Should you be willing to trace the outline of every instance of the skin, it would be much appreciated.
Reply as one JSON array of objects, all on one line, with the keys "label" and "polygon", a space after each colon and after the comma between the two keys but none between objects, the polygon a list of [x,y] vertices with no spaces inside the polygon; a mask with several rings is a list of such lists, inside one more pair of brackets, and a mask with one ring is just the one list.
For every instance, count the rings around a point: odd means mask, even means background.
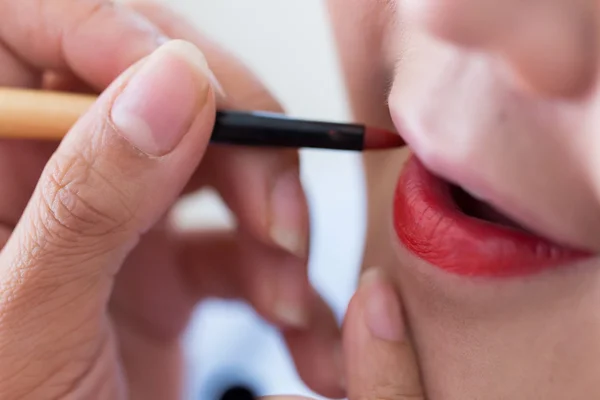
[{"label": "skin", "polygon": [[[154,6],[135,6],[136,13],[98,0],[0,1],[0,15],[7,19],[0,27],[0,77],[2,85],[104,91],[101,99],[60,144],[1,142],[0,177],[5,192],[0,207],[4,247],[0,253],[0,390],[2,397],[43,398],[175,398],[180,395],[181,359],[179,340],[193,306],[205,296],[244,298],[283,330],[302,377],[314,388],[328,396],[341,396],[345,385],[350,400],[458,399],[585,399],[598,397],[599,274],[594,260],[567,270],[549,272],[529,278],[498,281],[468,280],[448,275],[407,253],[390,231],[391,196],[407,151],[395,151],[366,158],[371,210],[365,265],[381,266],[367,271],[350,305],[344,325],[344,371],[340,365],[338,332],[330,313],[306,282],[304,243],[308,234],[307,213],[301,190],[286,190],[284,207],[270,206],[271,171],[297,170],[296,154],[206,147],[216,106],[278,110],[277,104],[242,65],[168,11]],[[478,179],[492,184],[535,215],[529,223],[556,239],[591,249],[597,248],[598,188],[594,166],[595,47],[593,42],[595,2],[566,2],[423,1],[418,3],[329,0],[356,119],[376,125],[392,126],[387,100],[396,121],[427,129],[413,129],[413,148],[436,134],[427,164],[434,170],[440,153],[464,157],[477,166]],[[171,43],[161,49],[163,64],[153,83],[155,90],[167,90],[190,78],[202,95],[201,106],[182,140],[168,143],[169,129],[161,133],[160,140],[133,147],[130,134],[141,135],[145,129],[121,130],[110,109],[149,61],[138,62],[165,41],[164,36],[186,38],[204,51],[212,72],[193,46],[177,59]],[[164,217],[179,195],[205,186],[216,186],[238,219],[239,228],[232,232],[176,232]],[[273,214],[282,214],[295,239],[282,244],[271,228]],[[483,49],[481,71],[470,67],[476,60],[464,45]],[[439,66],[456,66],[455,75],[450,81]],[[449,118],[467,128],[457,131],[447,128]],[[510,123],[497,124],[498,110],[504,110]],[[278,292],[297,294],[282,306]],[[455,140],[468,144],[466,153],[456,153]],[[542,173],[516,175],[509,167]],[[512,30],[504,30],[508,22],[525,21]],[[184,102],[182,93],[167,100]]]},{"label": "skin", "polygon": [[[102,0],[0,1],[0,85],[103,93],[94,106],[77,123],[60,144],[25,141],[0,141],[0,235],[0,397],[31,399],[173,399],[182,397],[183,359],[179,341],[195,305],[207,297],[236,298],[249,302],[261,316],[281,329],[300,375],[312,389],[330,398],[382,399],[400,400],[420,393],[417,368],[409,369],[405,379],[396,379],[408,365],[416,365],[394,288],[383,272],[364,280],[350,307],[343,341],[330,309],[309,284],[306,271],[308,233],[308,213],[298,174],[298,157],[296,152],[208,147],[216,107],[281,111],[273,97],[241,63],[165,7],[146,3],[119,6]],[[208,185],[217,189],[239,222],[235,230],[182,232],[170,224],[169,211],[180,197]]]},{"label": "skin", "polygon": [[[415,352],[410,339],[410,332],[403,318],[403,308],[393,283],[388,274],[382,268],[372,268],[361,276],[358,288],[349,305],[344,324],[344,350],[346,365],[347,399],[366,400],[425,400]],[[297,397],[272,397],[264,400],[311,400]]]},{"label": "skin", "polygon": [[[0,384],[0,398],[171,399],[181,397],[183,364],[180,339],[195,305],[207,296],[248,300],[263,317],[281,329],[298,366],[299,373],[312,388],[328,397],[343,397],[340,331],[327,305],[309,285],[306,270],[309,229],[307,208],[298,173],[298,155],[294,152],[207,147],[217,102],[220,107],[280,111],[278,103],[242,64],[179,17],[161,6],[142,4],[119,6],[103,0],[0,1],[0,85],[100,92],[104,94],[60,144],[14,141],[0,141],[0,183],[4,194],[0,200]],[[169,223],[169,210],[179,197],[209,185],[218,190],[239,222],[236,230],[180,232]],[[154,96],[142,96],[142,103],[150,106],[156,140],[131,141],[149,133],[142,122],[115,118],[116,103],[130,87],[137,87],[138,95],[150,87]],[[168,38],[184,38],[188,43],[169,44],[154,53]],[[143,74],[154,78],[136,86],[131,82]],[[186,127],[181,140],[168,139],[180,127]],[[172,88],[179,88],[175,95],[167,95]]]},{"label": "skin", "polygon": [[[332,398],[348,395],[351,399],[417,399],[421,391],[415,358],[400,311],[400,301],[384,271],[366,277],[354,297],[345,322],[343,343],[332,313],[308,283],[306,269],[309,229],[306,203],[299,179],[297,152],[208,147],[216,107],[280,111],[280,106],[246,67],[164,6],[143,3],[120,6],[101,0],[0,0],[0,85],[102,93],[94,106],[77,123],[60,144],[5,140],[0,142],[0,281],[0,397],[31,399],[173,399],[182,397],[183,364],[180,339],[195,305],[206,297],[245,299],[266,319],[281,329],[302,379],[317,392]],[[169,223],[169,211],[180,197],[208,185],[217,189],[239,222],[235,230],[181,232]]]},{"label": "skin", "polygon": [[[600,247],[600,216],[597,141],[597,103],[599,96],[595,83],[597,72],[597,1],[500,2],[491,0],[407,1],[328,0],[355,119],[378,126],[394,128],[406,133],[411,146],[430,169],[443,174],[447,162],[478,166],[469,170],[470,178],[503,195],[504,199],[489,199],[505,213],[551,239],[594,251]],[[370,202],[368,239],[364,266],[381,266],[401,294],[428,400],[585,399],[600,397],[600,311],[600,262],[595,258],[563,269],[544,272],[535,276],[495,280],[464,278],[446,273],[408,253],[391,229],[393,191],[409,149],[365,157]]]}]

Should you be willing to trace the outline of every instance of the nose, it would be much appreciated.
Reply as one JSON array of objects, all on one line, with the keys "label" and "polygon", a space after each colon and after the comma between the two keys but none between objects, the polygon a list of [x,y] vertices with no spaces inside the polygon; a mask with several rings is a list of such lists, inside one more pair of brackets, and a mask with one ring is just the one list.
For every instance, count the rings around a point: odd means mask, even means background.
[{"label": "nose", "polygon": [[512,0],[408,0],[407,13],[417,20],[429,31],[440,38],[460,45],[490,52],[499,57],[516,84],[520,87],[544,95],[554,97],[571,97],[583,95],[591,88],[597,75],[598,19],[599,2],[592,0],[534,0],[528,1]]}]

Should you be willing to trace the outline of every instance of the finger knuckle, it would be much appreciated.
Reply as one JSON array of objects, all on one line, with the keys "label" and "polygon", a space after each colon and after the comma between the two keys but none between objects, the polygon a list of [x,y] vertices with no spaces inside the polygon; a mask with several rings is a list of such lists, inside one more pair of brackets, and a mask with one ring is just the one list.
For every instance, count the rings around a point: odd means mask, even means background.
[{"label": "finger knuckle", "polygon": [[81,152],[61,157],[57,156],[51,161],[44,174],[40,188],[40,202],[39,207],[41,215],[40,221],[45,231],[54,237],[63,240],[71,241],[89,237],[96,238],[126,230],[133,219],[133,213],[127,206],[127,195],[117,188],[96,166],[93,158],[86,157],[85,153]]},{"label": "finger knuckle", "polygon": [[62,32],[63,38],[67,35],[78,32],[78,31],[86,28],[88,24],[96,18],[101,17],[107,13],[112,13],[114,10],[114,4],[112,1],[100,0],[90,0],[88,1],[79,3],[79,6],[75,12],[77,12],[77,17],[73,19],[74,23],[72,25],[66,26]]}]

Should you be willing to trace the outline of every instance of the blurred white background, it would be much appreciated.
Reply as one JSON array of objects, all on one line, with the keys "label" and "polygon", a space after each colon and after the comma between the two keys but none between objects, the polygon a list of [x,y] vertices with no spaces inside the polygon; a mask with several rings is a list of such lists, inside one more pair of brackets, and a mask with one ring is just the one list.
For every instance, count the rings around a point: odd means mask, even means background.
[{"label": "blurred white background", "polygon": [[[327,13],[322,0],[162,0],[184,14],[210,35],[236,54],[250,66],[280,100],[289,114],[299,117],[330,120],[348,120],[348,115],[342,78],[338,68],[334,43],[329,29]],[[188,399],[217,400],[220,392],[229,384],[246,383],[261,395],[276,394],[311,394],[298,379],[277,333],[261,322],[244,305],[215,302],[200,307],[189,333],[187,342],[190,367]],[[311,206],[313,235],[310,274],[315,285],[334,308],[340,319],[353,292],[363,246],[365,203],[360,158],[355,154],[325,151],[302,151],[302,175]],[[216,200],[209,196],[202,196],[186,203],[179,220],[188,225],[209,221],[218,223],[227,216]]]}]

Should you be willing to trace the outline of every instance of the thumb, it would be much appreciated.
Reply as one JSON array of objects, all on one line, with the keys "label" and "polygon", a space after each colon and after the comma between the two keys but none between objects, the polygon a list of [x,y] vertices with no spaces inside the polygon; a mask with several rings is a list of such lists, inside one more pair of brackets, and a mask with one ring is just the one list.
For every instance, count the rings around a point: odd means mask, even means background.
[{"label": "thumb", "polygon": [[344,326],[344,342],[349,400],[424,400],[416,358],[407,334],[407,330],[404,324],[401,306],[393,287],[385,278],[383,272],[377,269],[371,269],[363,276],[360,287],[350,303]]},{"label": "thumb", "polygon": [[185,185],[202,157],[209,140],[214,120],[215,102],[206,61],[197,48],[185,42],[175,41],[165,44],[154,53],[128,70],[102,94],[90,111],[73,127],[49,161],[21,219],[0,255],[0,349],[5,332],[15,328],[20,335],[11,339],[11,346],[17,345],[21,339],[30,352],[35,352],[30,343],[48,343],[62,336],[69,336],[84,323],[83,318],[101,320],[111,290],[112,280],[128,253],[136,244],[140,236],[164,214]]}]

